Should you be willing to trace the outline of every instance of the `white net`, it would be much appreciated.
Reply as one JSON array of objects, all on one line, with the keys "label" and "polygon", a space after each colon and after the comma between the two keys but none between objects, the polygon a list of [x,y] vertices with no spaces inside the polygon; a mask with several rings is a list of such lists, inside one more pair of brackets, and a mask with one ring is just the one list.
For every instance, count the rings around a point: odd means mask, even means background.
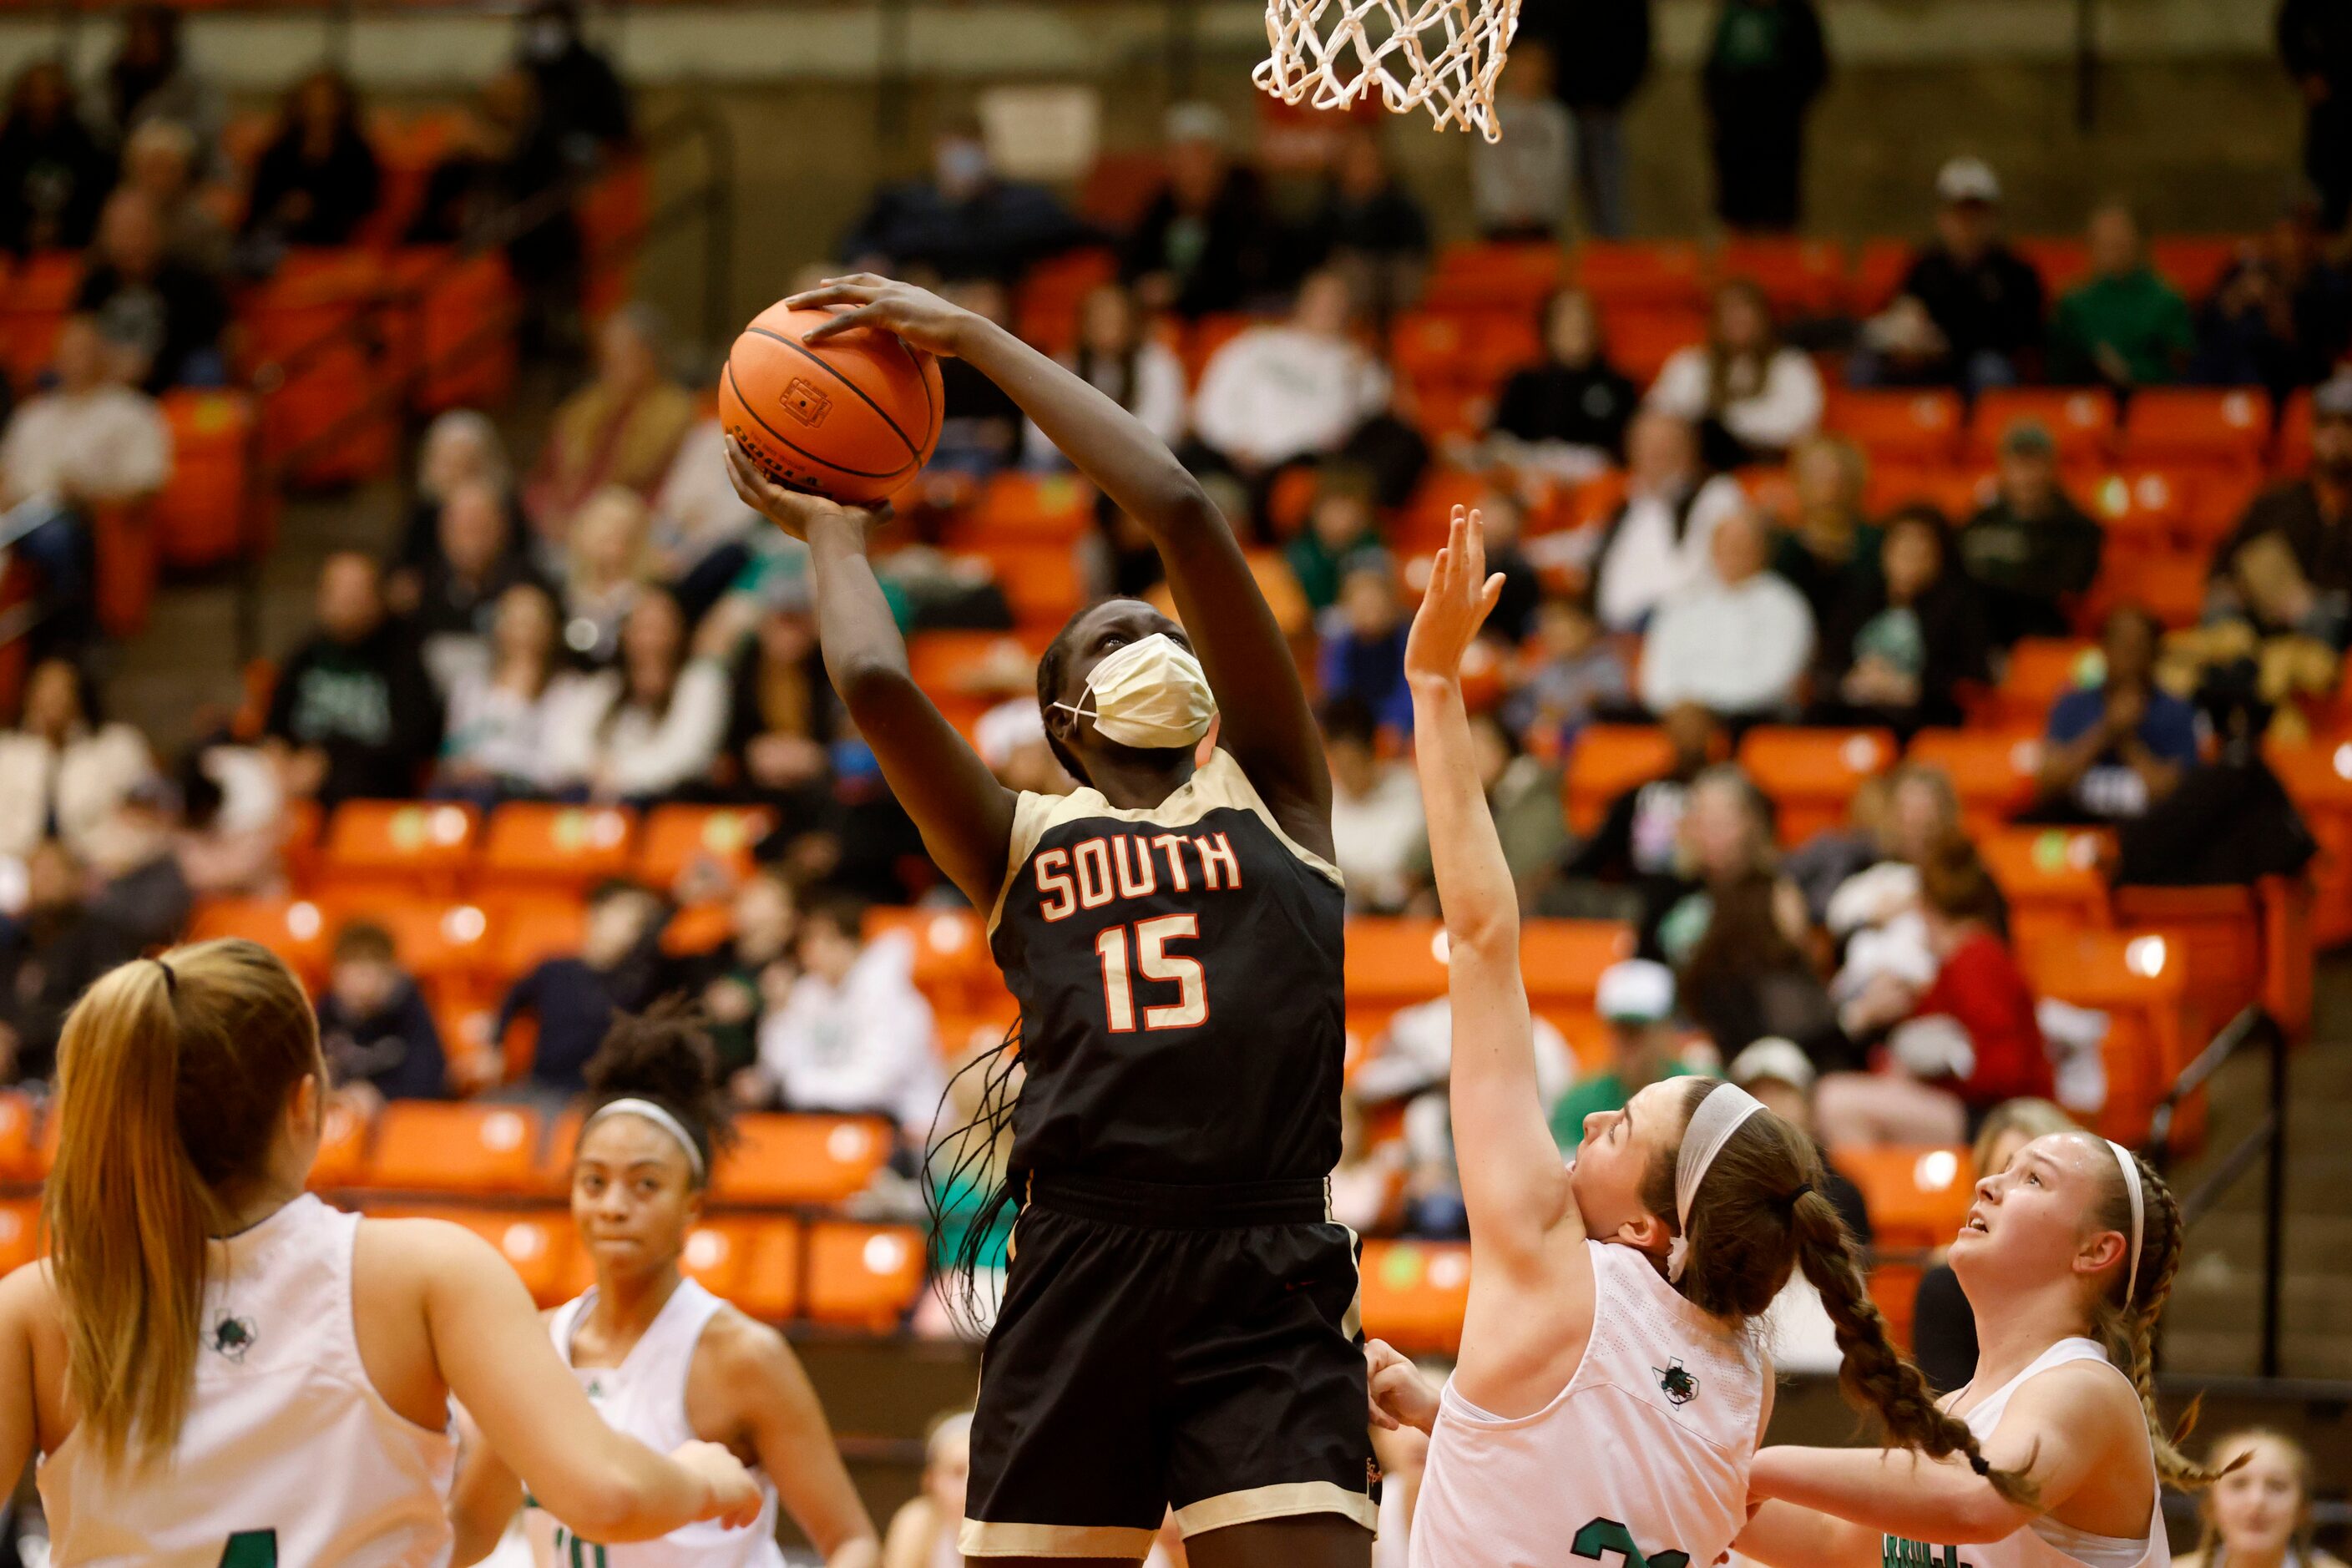
[{"label": "white net", "polygon": [[1253,73],[1257,85],[1286,102],[1327,110],[1345,109],[1375,87],[1391,112],[1427,108],[1439,128],[1475,129],[1493,142],[1499,134],[1492,106],[1495,89],[1516,25],[1521,0],[1265,0],[1271,56]]}]

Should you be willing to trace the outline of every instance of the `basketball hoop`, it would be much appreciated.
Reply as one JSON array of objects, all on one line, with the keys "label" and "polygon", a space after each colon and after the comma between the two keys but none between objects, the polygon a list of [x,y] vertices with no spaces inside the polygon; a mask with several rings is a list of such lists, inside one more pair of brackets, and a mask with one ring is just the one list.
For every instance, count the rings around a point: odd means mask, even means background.
[{"label": "basketball hoop", "polygon": [[1376,86],[1386,110],[1398,113],[1426,107],[1439,128],[1475,129],[1492,142],[1499,138],[1492,100],[1522,0],[1266,0],[1266,25],[1272,52],[1253,74],[1256,85],[1289,104],[1307,103],[1318,110],[1343,110]]}]

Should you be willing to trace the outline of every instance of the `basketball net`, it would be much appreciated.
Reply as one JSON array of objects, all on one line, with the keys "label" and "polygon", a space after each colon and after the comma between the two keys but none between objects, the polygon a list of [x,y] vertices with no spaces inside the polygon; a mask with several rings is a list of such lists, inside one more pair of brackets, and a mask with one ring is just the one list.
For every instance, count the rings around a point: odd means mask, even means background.
[{"label": "basketball net", "polygon": [[1271,56],[1253,73],[1257,85],[1286,103],[1323,110],[1345,110],[1376,86],[1386,109],[1395,113],[1425,107],[1439,128],[1475,129],[1492,142],[1500,137],[1493,109],[1494,94],[1522,0],[1265,0]]}]

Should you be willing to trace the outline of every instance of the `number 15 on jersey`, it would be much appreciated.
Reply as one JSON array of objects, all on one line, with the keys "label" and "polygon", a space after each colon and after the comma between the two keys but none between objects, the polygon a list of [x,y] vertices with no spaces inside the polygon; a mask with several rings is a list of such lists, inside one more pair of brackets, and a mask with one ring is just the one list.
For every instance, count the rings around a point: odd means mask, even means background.
[{"label": "number 15 on jersey", "polygon": [[1197,958],[1171,951],[1170,943],[1198,937],[1198,916],[1191,912],[1165,915],[1104,928],[1095,943],[1103,979],[1107,1028],[1113,1034],[1132,1033],[1139,1027],[1138,981],[1178,987],[1174,1001],[1147,1002],[1140,1009],[1140,1026],[1148,1031],[1197,1028],[1209,1017],[1204,970]]}]

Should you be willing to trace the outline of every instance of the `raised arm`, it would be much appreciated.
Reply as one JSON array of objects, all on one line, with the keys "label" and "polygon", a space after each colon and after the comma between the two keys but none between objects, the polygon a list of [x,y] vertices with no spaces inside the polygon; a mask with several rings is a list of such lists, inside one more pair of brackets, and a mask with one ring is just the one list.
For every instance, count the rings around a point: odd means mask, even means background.
[{"label": "raised arm", "polygon": [[992,909],[1004,878],[1016,796],[998,781],[968,742],[913,680],[904,641],[867,557],[866,542],[879,515],[776,486],[763,476],[739,443],[728,444],[729,472],[740,499],[810,546],[819,638],[829,678],[899,802],[914,820],[933,859],[977,909]]},{"label": "raised arm", "polygon": [[1499,597],[1504,578],[1486,575],[1480,517],[1456,507],[1447,544],[1441,550],[1410,633],[1405,660],[1415,715],[1415,750],[1428,825],[1430,854],[1447,933],[1452,1019],[1451,1107],[1464,1201],[1480,1255],[1511,1263],[1533,1260],[1560,1223],[1579,1223],[1565,1170],[1548,1130],[1538,1088],[1530,1012],[1519,963],[1517,894],[1481,787],[1459,675],[1461,658]]},{"label": "raised arm", "polygon": [[796,308],[851,307],[807,335],[811,342],[858,327],[882,327],[930,353],[962,357],[1003,388],[1048,439],[1150,536],[1161,558],[1178,612],[1219,702],[1220,744],[1238,761],[1286,832],[1318,855],[1330,855],[1330,785],[1318,731],[1289,647],[1228,524],[1191,474],[1148,427],[1093,385],[994,324],[908,285],[864,275],[833,281],[786,301]]}]

